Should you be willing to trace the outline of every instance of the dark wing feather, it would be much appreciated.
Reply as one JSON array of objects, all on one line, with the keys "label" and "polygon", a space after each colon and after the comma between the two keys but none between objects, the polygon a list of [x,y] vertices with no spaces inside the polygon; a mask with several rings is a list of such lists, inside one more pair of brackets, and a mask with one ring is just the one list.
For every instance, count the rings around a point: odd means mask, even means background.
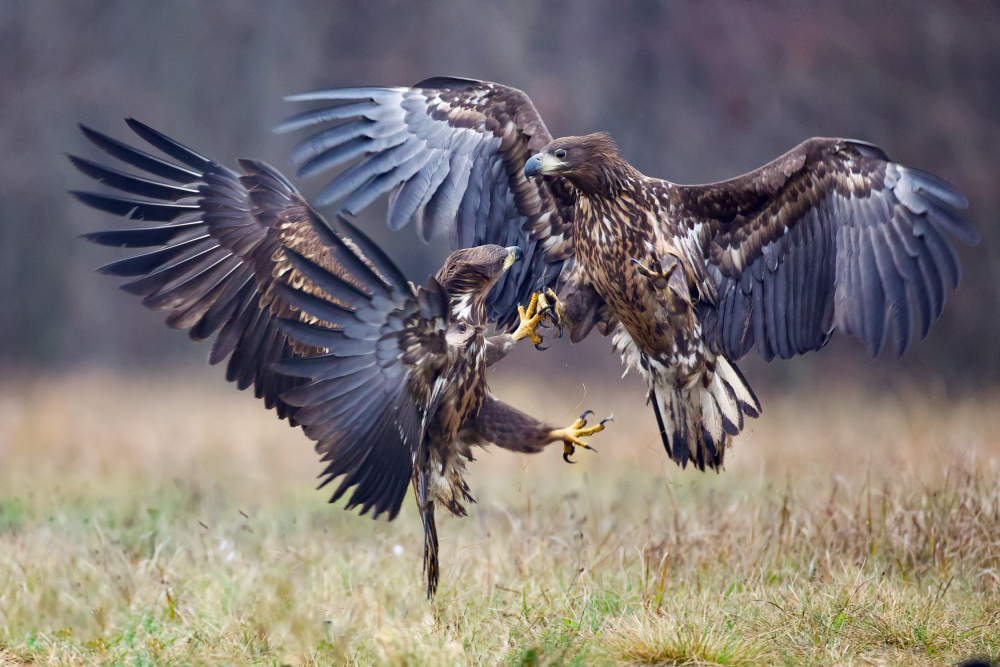
[{"label": "dark wing feather", "polygon": [[[892,162],[882,150],[870,144],[842,139],[810,139],[771,163],[738,178],[709,185],[667,187],[667,200],[680,227],[673,231],[700,244],[720,295],[720,309],[707,336],[731,359],[740,359],[755,345],[764,359],[786,358],[822,347],[836,327],[860,339],[873,357],[881,351],[892,332],[892,347],[902,355],[914,337],[915,320],[919,320],[919,337],[925,336],[932,321],[940,316],[947,295],[959,282],[959,263],[949,236],[973,246],[980,235],[959,212],[968,202],[953,186],[936,177]],[[721,307],[725,298],[738,301]]]},{"label": "dark wing feather", "polygon": [[516,305],[525,302],[540,284],[554,286],[564,260],[572,254],[571,223],[566,212],[556,206],[547,179],[526,180],[522,170],[527,159],[552,140],[530,99],[519,90],[488,82],[441,77],[423,81],[412,87],[381,88],[373,87],[322,91],[289,97],[293,101],[332,101],[338,104],[291,116],[275,130],[282,133],[331,122],[339,123],[307,138],[293,150],[291,158],[301,176],[310,176],[344,166],[317,198],[318,206],[340,202],[343,209],[355,215],[382,194],[389,194],[387,222],[394,231],[412,221],[422,240],[448,235],[453,249],[489,244],[520,246],[525,260],[509,270],[488,298],[489,317],[503,326],[517,323]]},{"label": "dark wing feather", "polygon": [[255,394],[282,417],[291,417],[291,408],[279,397],[297,382],[270,369],[270,364],[291,354],[308,352],[292,345],[276,324],[276,316],[292,317],[290,307],[274,296],[275,276],[291,279],[298,277],[278,249],[287,248],[312,256],[329,268],[337,265],[320,231],[330,233],[286,179],[265,164],[241,160],[242,175],[216,163],[139,122],[129,118],[128,125],[142,139],[180,164],[172,163],[82,126],[85,136],[100,149],[124,163],[157,178],[133,174],[70,155],[70,161],[85,175],[128,196],[83,192],[72,193],[85,204],[129,219],[163,224],[93,232],[83,237],[99,245],[151,249],[144,253],[108,264],[100,269],[104,273],[135,278],[121,287],[142,298],[145,307],[168,312],[167,324],[176,329],[188,329],[191,339],[201,341],[219,331],[209,361],[214,364],[229,359],[225,377],[243,389],[253,385]]},{"label": "dark wing feather", "polygon": [[[346,221],[340,221],[349,238],[340,238],[301,198],[285,177],[262,163],[241,159],[242,177],[138,122],[128,121],[135,133],[184,166],[173,165],[85,128],[85,134],[102,149],[123,162],[178,184],[165,183],[111,169],[77,157],[70,160],[86,175],[140,199],[78,192],[82,202],[125,217],[167,223],[159,226],[103,231],[85,237],[102,245],[156,249],[103,267],[105,273],[137,278],[123,287],[141,296],[148,307],[169,312],[168,324],[199,340],[218,332],[209,361],[215,364],[229,357],[226,376],[242,389],[250,387],[282,416],[301,424],[328,462],[327,479],[344,475],[333,499],[354,488],[347,507],[395,516],[405,495],[420,434],[420,415],[400,366],[415,331],[426,338],[444,337],[429,311],[443,317],[447,300],[439,297],[432,303],[414,292],[397,268],[374,243]],[[431,340],[419,370],[426,373],[434,364],[426,356],[436,347]]]},{"label": "dark wing feather", "polygon": [[[382,277],[363,298],[355,298],[339,307],[298,286],[279,285],[277,291],[284,301],[309,317],[309,323],[300,319],[281,319],[282,330],[291,338],[325,351],[322,355],[287,359],[274,365],[275,371],[309,381],[284,395],[285,400],[299,409],[295,414],[327,463],[321,486],[341,477],[330,502],[336,501],[353,487],[347,508],[359,507],[362,515],[373,509],[375,518],[386,512],[391,521],[398,513],[422,445],[423,399],[429,392],[436,370],[444,364],[445,344],[446,298],[429,299],[425,290],[414,293],[395,266],[358,230],[345,223],[353,245],[368,256],[373,274]],[[293,267],[323,291],[352,291],[351,284],[301,255],[287,253]]]}]

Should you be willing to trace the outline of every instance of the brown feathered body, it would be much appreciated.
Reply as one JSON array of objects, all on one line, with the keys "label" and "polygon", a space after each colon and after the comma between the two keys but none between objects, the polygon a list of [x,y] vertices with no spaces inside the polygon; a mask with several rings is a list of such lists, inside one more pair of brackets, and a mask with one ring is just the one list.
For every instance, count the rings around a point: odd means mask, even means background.
[{"label": "brown feathered body", "polygon": [[[659,427],[669,442],[671,456],[683,464],[691,460],[700,468],[721,466],[724,452],[745,424],[744,416],[757,417],[761,406],[737,370],[706,344],[699,313],[703,290],[712,289],[699,258],[701,240],[695,232],[672,225],[663,182],[646,177],[619,158],[613,143],[605,134],[568,138],[553,141],[550,151],[566,150],[569,159],[579,160],[580,168],[562,173],[572,185],[562,202],[573,206],[575,260],[618,323],[614,331],[614,345],[629,368],[637,369],[648,382],[647,400],[653,404]],[[653,277],[648,267],[662,275]]]}]

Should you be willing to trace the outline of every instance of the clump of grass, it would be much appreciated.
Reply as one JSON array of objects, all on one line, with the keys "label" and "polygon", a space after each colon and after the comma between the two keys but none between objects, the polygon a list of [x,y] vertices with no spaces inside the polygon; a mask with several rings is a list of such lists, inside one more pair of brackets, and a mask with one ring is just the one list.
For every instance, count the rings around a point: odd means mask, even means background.
[{"label": "clump of grass", "polygon": [[[638,664],[937,664],[982,654],[996,661],[1000,637],[1000,398],[984,397],[935,406],[848,398],[820,410],[807,398],[768,400],[769,414],[736,444],[729,470],[718,476],[679,471],[667,463],[645,412],[622,412],[595,454],[568,468],[555,450],[530,458],[483,452],[470,480],[479,501],[468,519],[442,521],[442,582],[437,600],[427,603],[420,579],[421,527],[410,504],[393,524],[362,519],[327,505],[309,481],[320,470],[308,442],[248,398],[220,385],[192,389],[186,380],[85,375],[0,388],[0,664],[472,664],[563,665]],[[578,405],[550,403],[554,422],[577,414]],[[587,399],[614,404],[610,394]]]},{"label": "clump of grass", "polygon": [[703,609],[694,614],[684,604],[676,605],[676,615],[669,609],[661,609],[657,614],[638,614],[610,621],[602,633],[608,637],[604,654],[610,659],[618,658],[630,664],[659,665],[755,665],[762,649],[750,640],[736,637],[726,619],[713,609]]}]

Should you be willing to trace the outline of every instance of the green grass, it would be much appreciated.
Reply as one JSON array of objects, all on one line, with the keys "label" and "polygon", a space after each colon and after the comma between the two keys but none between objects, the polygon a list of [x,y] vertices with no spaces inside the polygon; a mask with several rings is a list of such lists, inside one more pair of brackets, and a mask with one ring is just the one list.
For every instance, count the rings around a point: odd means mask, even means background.
[{"label": "green grass", "polygon": [[[245,396],[216,386],[192,390],[178,377],[156,382],[87,374],[59,380],[4,385],[0,397],[0,664],[184,665],[217,664],[595,665],[948,664],[976,654],[996,659],[1000,638],[1000,399],[987,397],[945,405],[918,397],[908,404],[859,398],[823,406],[817,399],[765,397],[765,415],[736,446],[729,469],[720,476],[679,471],[668,466],[643,409],[622,417],[595,440],[600,454],[579,453],[580,465],[565,467],[555,449],[532,458],[484,452],[471,471],[478,503],[467,519],[442,519],[442,588],[433,604],[424,600],[420,566],[421,528],[410,499],[397,522],[374,522],[329,506],[310,484],[319,467],[308,443]],[[555,419],[571,419],[578,406],[554,406]],[[592,404],[624,404],[609,391]]]}]

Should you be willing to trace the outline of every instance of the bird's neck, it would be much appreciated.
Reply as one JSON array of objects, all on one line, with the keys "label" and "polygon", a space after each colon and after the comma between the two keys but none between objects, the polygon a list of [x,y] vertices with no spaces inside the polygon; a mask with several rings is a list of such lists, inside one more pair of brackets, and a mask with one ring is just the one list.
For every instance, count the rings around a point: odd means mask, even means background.
[{"label": "bird's neck", "polygon": [[611,198],[634,193],[644,177],[640,172],[622,160],[601,160],[587,165],[567,177],[579,192],[580,196],[591,198],[599,197]]},{"label": "bird's neck", "polygon": [[454,296],[450,300],[450,308],[453,317],[458,320],[463,320],[467,322],[472,326],[479,326],[486,322],[486,311],[485,298],[474,292],[465,292]]},{"label": "bird's neck", "polygon": [[[577,238],[581,238],[607,226],[610,219],[617,220],[616,233],[624,233],[631,225],[645,217],[641,208],[648,200],[648,194],[644,188],[646,177],[625,162],[623,167],[609,172],[600,189],[586,191],[580,187],[574,191],[575,199],[571,204],[575,211],[573,217]],[[607,230],[598,236],[606,241]]]}]

